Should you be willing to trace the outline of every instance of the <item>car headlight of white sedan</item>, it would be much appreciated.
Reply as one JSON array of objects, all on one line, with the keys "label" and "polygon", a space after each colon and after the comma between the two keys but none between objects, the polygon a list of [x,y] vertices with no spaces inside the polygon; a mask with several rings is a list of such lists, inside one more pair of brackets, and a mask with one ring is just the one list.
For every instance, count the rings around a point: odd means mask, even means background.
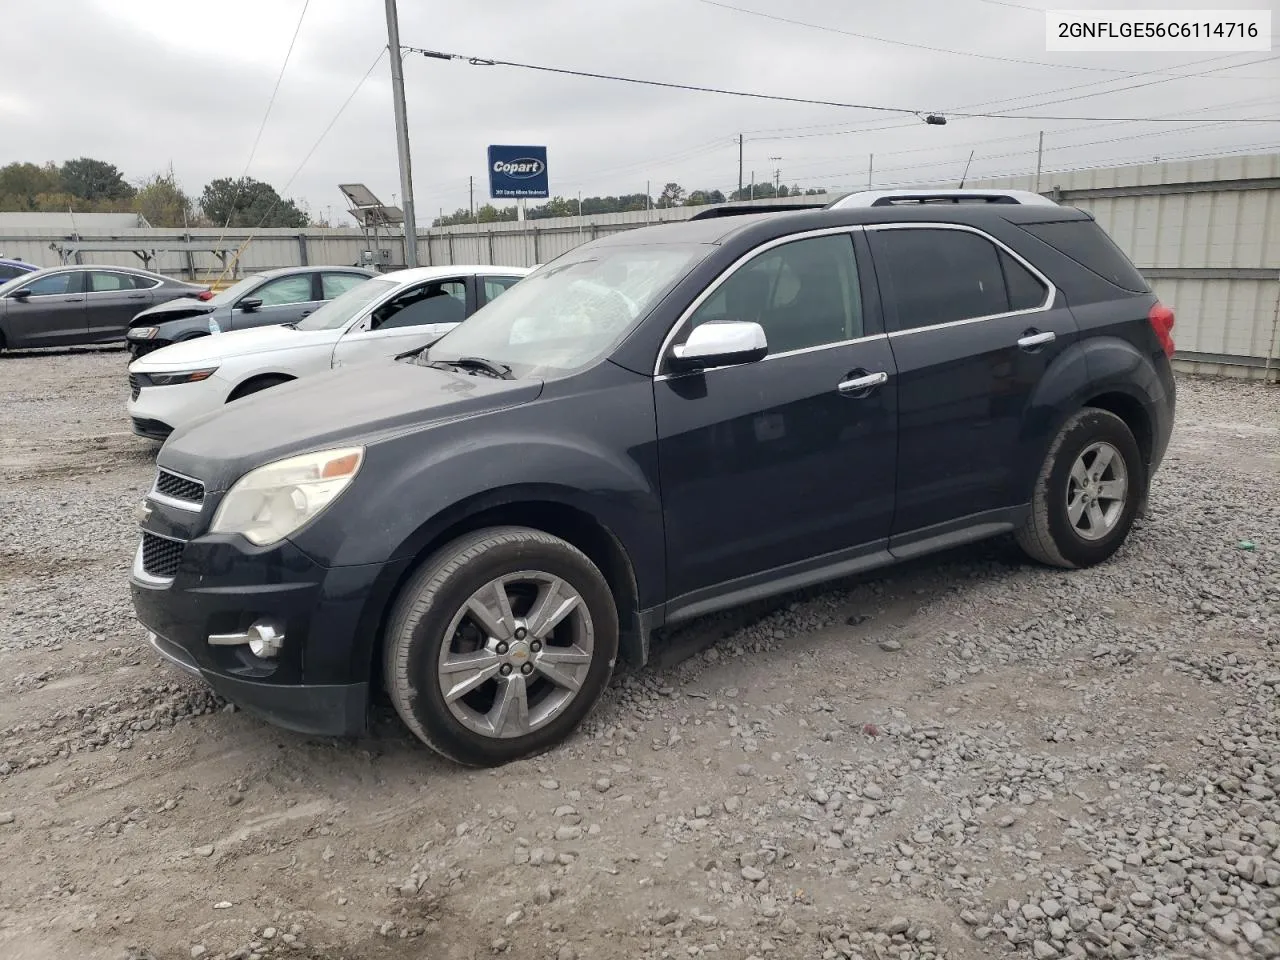
[{"label": "car headlight of white sedan", "polygon": [[335,501],[356,476],[363,459],[364,447],[350,447],[315,452],[270,463],[249,472],[236,482],[220,504],[210,529],[210,533],[237,533],[260,547],[279,542],[316,517]]},{"label": "car headlight of white sedan", "polygon": [[164,372],[148,373],[147,378],[150,386],[164,386],[199,382],[207,379],[215,373],[218,368],[216,366],[196,369],[190,369]]}]

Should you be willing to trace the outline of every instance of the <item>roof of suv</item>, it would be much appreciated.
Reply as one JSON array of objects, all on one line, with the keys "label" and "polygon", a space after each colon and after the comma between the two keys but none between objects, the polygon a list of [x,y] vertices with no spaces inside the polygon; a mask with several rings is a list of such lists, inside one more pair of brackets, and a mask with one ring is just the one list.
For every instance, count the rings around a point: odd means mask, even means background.
[{"label": "roof of suv", "polygon": [[1048,222],[1091,218],[1084,212],[1071,207],[1009,203],[977,204],[942,203],[814,209],[806,209],[791,213],[772,212],[672,222],[611,234],[592,242],[598,246],[650,244],[721,244],[730,238],[757,236],[762,240],[787,234],[838,226],[904,222],[952,223],[978,227],[1000,220],[1016,223]]}]

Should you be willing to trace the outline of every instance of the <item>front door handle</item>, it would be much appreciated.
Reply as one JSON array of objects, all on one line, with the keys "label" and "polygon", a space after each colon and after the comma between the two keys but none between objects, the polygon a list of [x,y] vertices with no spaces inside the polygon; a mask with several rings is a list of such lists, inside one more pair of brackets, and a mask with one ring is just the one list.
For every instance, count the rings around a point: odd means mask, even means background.
[{"label": "front door handle", "polygon": [[1023,336],[1018,339],[1017,344],[1022,350],[1033,350],[1039,347],[1052,342],[1056,339],[1056,335],[1053,331],[1041,332],[1036,332],[1033,330],[1026,332]]},{"label": "front door handle", "polygon": [[145,299],[147,294],[140,293],[128,295],[127,299]]},{"label": "front door handle", "polygon": [[312,311],[308,309],[309,310],[303,310],[300,315],[300,317],[305,317],[309,315]]},{"label": "front door handle", "polygon": [[856,375],[838,384],[838,391],[843,394],[850,395],[856,395],[887,382],[888,374],[884,372],[867,373],[863,371],[854,371]]}]

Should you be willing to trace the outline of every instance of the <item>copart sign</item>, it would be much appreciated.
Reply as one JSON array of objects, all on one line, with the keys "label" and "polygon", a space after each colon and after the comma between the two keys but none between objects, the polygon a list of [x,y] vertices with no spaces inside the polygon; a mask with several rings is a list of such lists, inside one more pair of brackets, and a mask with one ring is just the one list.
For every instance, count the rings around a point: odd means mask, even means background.
[{"label": "copart sign", "polygon": [[488,162],[490,193],[491,198],[549,198],[547,158],[546,146],[492,145],[488,147]]}]

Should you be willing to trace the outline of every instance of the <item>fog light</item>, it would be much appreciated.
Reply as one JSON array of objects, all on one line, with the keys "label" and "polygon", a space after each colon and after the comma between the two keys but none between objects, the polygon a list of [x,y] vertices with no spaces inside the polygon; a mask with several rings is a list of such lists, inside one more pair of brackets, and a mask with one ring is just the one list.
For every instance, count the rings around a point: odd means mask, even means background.
[{"label": "fog light", "polygon": [[283,632],[267,620],[259,620],[242,633],[209,635],[208,640],[209,645],[232,646],[247,644],[251,652],[257,657],[266,659],[276,657],[282,648],[285,637]]}]

